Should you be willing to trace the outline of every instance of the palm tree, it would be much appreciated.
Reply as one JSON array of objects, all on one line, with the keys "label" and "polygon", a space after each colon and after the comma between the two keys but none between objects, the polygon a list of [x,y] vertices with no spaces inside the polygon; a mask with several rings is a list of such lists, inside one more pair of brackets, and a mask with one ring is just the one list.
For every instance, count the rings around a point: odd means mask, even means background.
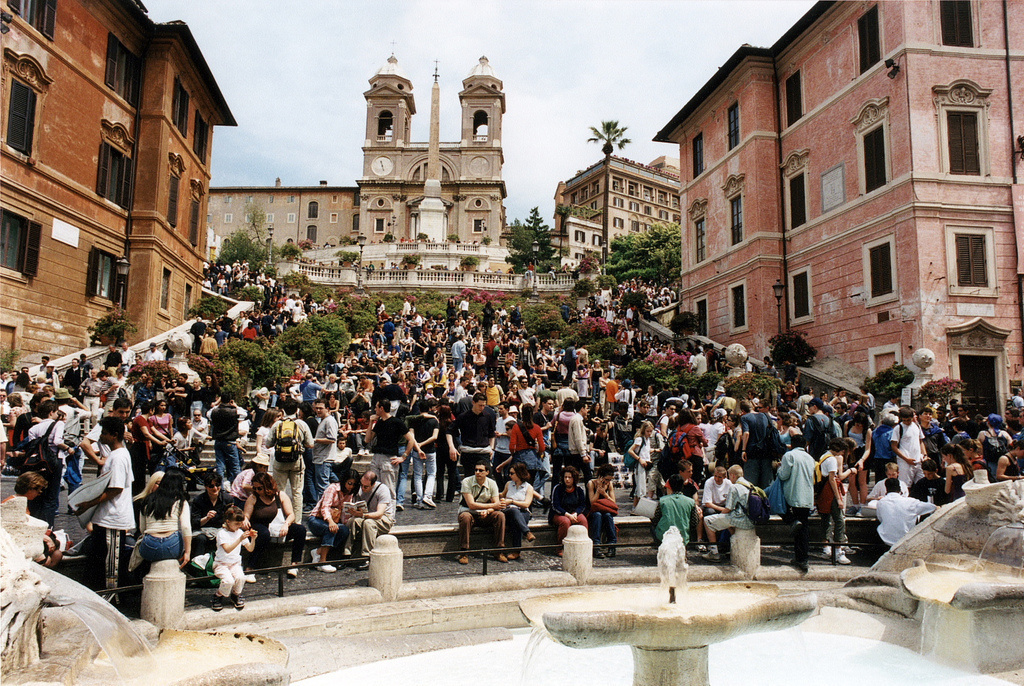
[{"label": "palm tree", "polygon": [[608,259],[609,237],[609,216],[608,209],[610,182],[610,161],[611,155],[615,148],[622,149],[632,141],[624,136],[628,127],[620,127],[618,120],[602,121],[600,127],[589,127],[592,135],[587,142],[602,143],[602,151],[605,156],[604,165],[604,180],[602,214],[602,270]]}]

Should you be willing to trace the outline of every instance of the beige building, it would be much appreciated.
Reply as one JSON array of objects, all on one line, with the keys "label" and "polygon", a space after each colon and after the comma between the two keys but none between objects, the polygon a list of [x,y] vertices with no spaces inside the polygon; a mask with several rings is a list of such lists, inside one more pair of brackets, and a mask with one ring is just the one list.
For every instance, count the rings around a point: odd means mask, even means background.
[{"label": "beige building", "polygon": [[[367,111],[363,177],[359,182],[361,192],[360,227],[371,243],[382,242],[389,233],[397,240],[415,240],[419,234],[419,207],[424,195],[429,144],[410,142],[411,119],[416,112],[412,83],[399,68],[397,59],[392,55],[387,62],[370,80],[370,89],[365,92]],[[502,175],[501,123],[505,108],[503,86],[486,57],[482,57],[463,82],[463,90],[458,94],[462,112],[460,142],[440,142],[441,199],[445,207],[445,237],[456,233],[462,243],[482,242],[485,237],[498,244],[505,221],[504,200],[506,191]]]},{"label": "beige building", "polygon": [[[679,163],[677,159],[661,156],[647,165],[612,155],[610,162],[609,220],[608,225],[609,241],[628,233],[648,230],[655,223],[679,223],[681,218],[679,202]],[[554,240],[567,254],[562,262],[572,266],[578,263],[587,251],[601,252],[602,246],[602,218],[604,198],[605,160],[601,160],[564,182],[559,183],[555,196],[556,210]]]},{"label": "beige building", "polygon": [[213,235],[210,258],[215,259],[215,252],[223,239],[250,223],[250,212],[263,212],[263,224],[265,228],[273,227],[273,238],[275,245],[308,240],[317,246],[337,246],[344,237],[356,238],[359,230],[359,189],[355,186],[331,186],[324,180],[317,186],[283,186],[279,177],[271,187],[218,187],[210,189],[207,223]]}]

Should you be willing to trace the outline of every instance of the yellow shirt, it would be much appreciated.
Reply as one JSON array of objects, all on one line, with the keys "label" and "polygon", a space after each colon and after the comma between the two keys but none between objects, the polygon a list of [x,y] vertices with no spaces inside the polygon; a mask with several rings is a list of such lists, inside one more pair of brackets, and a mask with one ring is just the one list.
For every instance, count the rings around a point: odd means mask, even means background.
[{"label": "yellow shirt", "polygon": [[488,406],[495,407],[500,404],[502,397],[502,390],[498,385],[486,387],[486,401]]}]

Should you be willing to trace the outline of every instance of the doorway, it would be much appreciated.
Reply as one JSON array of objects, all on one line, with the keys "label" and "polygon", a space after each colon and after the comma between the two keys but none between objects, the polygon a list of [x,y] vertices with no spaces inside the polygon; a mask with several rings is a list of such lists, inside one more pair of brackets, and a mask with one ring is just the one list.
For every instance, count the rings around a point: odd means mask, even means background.
[{"label": "doorway", "polygon": [[960,354],[959,358],[960,378],[966,385],[966,389],[962,395],[964,402],[974,411],[982,414],[999,413],[996,374],[996,358],[992,356]]}]

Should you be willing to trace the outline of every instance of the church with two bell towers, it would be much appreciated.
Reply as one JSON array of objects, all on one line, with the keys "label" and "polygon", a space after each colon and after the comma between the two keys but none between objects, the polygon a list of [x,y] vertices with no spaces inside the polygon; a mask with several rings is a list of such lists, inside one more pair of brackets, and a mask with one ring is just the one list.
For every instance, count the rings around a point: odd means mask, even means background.
[{"label": "church with two bell towers", "polygon": [[427,240],[442,243],[457,234],[460,243],[489,243],[499,245],[505,220],[503,201],[507,194],[502,175],[503,158],[501,137],[505,100],[503,85],[486,57],[481,57],[465,79],[458,95],[461,106],[461,136],[459,142],[439,142],[440,89],[436,72],[431,97],[430,141],[411,142],[411,117],[417,113],[412,83],[400,68],[394,55],[369,79],[370,87],[364,94],[367,105],[363,171],[359,184],[360,232],[371,242]]}]

